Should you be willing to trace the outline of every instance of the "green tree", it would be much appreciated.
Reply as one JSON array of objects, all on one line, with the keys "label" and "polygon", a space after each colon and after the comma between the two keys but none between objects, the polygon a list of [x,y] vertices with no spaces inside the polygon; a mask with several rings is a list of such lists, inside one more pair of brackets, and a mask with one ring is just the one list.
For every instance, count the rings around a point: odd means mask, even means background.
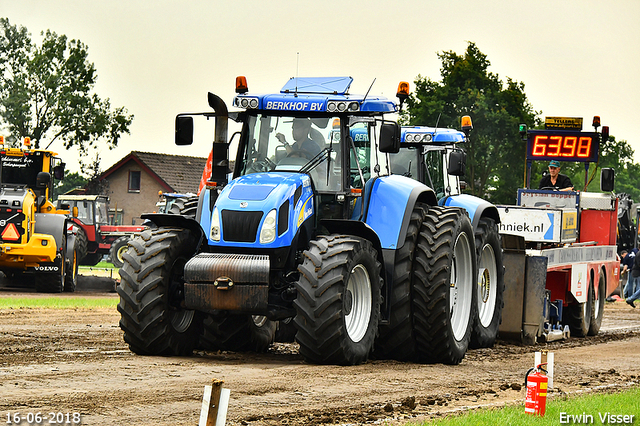
[{"label": "green tree", "polygon": [[472,117],[474,128],[470,135],[469,143],[465,147],[467,154],[467,178],[469,182],[469,192],[480,197],[491,199],[494,203],[513,203],[517,188],[523,185],[525,144],[518,135],[518,127],[521,123],[533,128],[541,121],[537,117],[540,113],[533,110],[524,92],[524,83],[507,78],[505,83],[495,74],[488,71],[490,62],[474,43],[469,42],[465,54],[461,56],[451,51],[439,53],[438,57],[442,60],[441,83],[419,75],[415,81],[416,89],[408,100],[408,107],[401,118],[407,124],[459,128],[461,116],[468,115]]},{"label": "green tree", "polygon": [[29,135],[35,148],[45,148],[59,140],[66,149],[76,146],[83,155],[91,147],[95,147],[104,139],[109,149],[115,148],[122,133],[128,133],[133,116],[128,114],[124,107],[112,108],[109,99],[102,99],[92,92],[97,76],[94,64],[88,61],[88,47],[79,40],[70,40],[49,30],[42,32],[43,40],[40,46],[34,44],[26,28],[22,26],[11,25],[7,18],[0,18],[0,122],[18,140]]},{"label": "green tree", "polygon": [[71,190],[78,188],[84,188],[89,180],[76,172],[66,173],[63,179],[59,181],[57,181],[54,190],[54,199],[57,199],[58,195],[64,194]]}]

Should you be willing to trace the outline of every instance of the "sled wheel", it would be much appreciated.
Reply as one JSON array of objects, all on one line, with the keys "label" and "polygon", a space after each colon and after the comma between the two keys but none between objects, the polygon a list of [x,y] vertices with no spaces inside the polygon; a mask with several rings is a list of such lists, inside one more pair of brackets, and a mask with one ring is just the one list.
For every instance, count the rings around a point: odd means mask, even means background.
[{"label": "sled wheel", "polygon": [[372,349],[378,326],[381,297],[381,266],[377,259],[377,253],[370,242],[358,237],[339,235],[321,236],[310,242],[310,248],[304,252],[304,260],[298,268],[300,279],[296,283],[297,297],[294,303],[296,314],[294,320],[297,330],[296,339],[300,345],[300,353],[309,362],[325,364],[355,365],[366,361]]},{"label": "sled wheel", "polygon": [[419,362],[440,362],[448,364],[457,364],[461,362],[469,345],[474,307],[472,301],[477,272],[475,251],[473,249],[473,231],[468,217],[462,210],[455,208],[430,207],[423,221],[416,248],[416,258],[414,263],[413,292],[414,330],[416,337]]},{"label": "sled wheel", "polygon": [[570,328],[571,336],[582,337],[588,336],[587,335],[591,325],[591,319],[593,315],[593,307],[594,309],[593,300],[594,296],[593,285],[593,278],[589,277],[589,288],[587,294],[587,301],[584,303],[576,303],[569,305],[565,308],[565,312],[567,315],[567,322]]},{"label": "sled wheel", "polygon": [[475,240],[478,269],[478,277],[475,289],[476,314],[471,335],[470,348],[481,348],[492,347],[498,335],[498,329],[501,322],[501,315],[503,307],[504,279],[503,258],[500,237],[494,220],[490,218],[480,218],[475,235]]},{"label": "sled wheel", "polygon": [[604,313],[604,308],[606,296],[606,284],[605,271],[601,269],[599,276],[599,281],[597,295],[597,299],[595,296],[595,290],[593,286],[591,287],[590,294],[592,295],[594,306],[592,313],[588,335],[593,336],[598,334],[601,326]]},{"label": "sled wheel", "polygon": [[181,307],[184,297],[184,266],[193,254],[193,247],[197,245],[197,241],[191,232],[185,229],[161,227],[153,230],[145,230],[130,241],[131,249],[124,254],[124,266],[120,269],[121,281],[117,288],[120,299],[117,308],[121,315],[120,326],[124,333],[124,339],[134,353],[142,355],[189,355],[197,345],[202,328],[202,319],[200,313]]}]

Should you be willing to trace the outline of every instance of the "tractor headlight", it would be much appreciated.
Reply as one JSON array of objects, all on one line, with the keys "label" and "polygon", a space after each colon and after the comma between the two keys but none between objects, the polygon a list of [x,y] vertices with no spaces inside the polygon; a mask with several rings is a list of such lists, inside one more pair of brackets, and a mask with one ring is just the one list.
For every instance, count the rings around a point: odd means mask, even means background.
[{"label": "tractor headlight", "polygon": [[212,215],[211,224],[210,239],[214,241],[220,241],[220,235],[221,237],[220,228],[220,223],[218,210],[219,209],[215,208]]},{"label": "tractor headlight", "polygon": [[260,233],[260,244],[266,244],[270,243],[274,241],[276,236],[276,209],[272,209],[267,215],[263,223]]},{"label": "tractor headlight", "polygon": [[258,98],[248,97],[237,97],[235,100],[235,106],[247,109],[253,109],[257,108],[259,103]]}]

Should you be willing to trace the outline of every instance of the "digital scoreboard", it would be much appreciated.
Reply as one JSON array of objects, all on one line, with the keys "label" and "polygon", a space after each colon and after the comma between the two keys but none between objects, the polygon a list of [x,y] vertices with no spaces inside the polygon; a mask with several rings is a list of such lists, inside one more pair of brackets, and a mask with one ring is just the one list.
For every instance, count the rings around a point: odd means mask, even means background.
[{"label": "digital scoreboard", "polygon": [[527,132],[527,161],[550,160],[581,162],[596,162],[598,158],[599,144],[599,134],[594,132],[586,132],[567,130],[531,130]]}]

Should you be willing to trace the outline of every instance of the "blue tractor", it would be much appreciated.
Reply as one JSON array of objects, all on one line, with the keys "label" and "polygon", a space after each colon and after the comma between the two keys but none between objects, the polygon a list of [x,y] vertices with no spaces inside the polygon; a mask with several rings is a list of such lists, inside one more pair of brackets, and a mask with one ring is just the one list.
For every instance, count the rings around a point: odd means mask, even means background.
[{"label": "blue tractor", "polygon": [[462,121],[463,132],[453,129],[422,126],[402,127],[400,152],[390,155],[392,173],[399,174],[418,180],[434,190],[440,206],[456,207],[463,208],[468,214],[473,225],[476,255],[478,267],[477,282],[473,296],[471,347],[492,347],[498,334],[504,302],[503,295],[505,286],[504,281],[503,255],[500,235],[498,231],[500,220],[498,209],[490,203],[477,197],[461,193],[461,178],[465,173],[466,157],[460,146],[468,140],[468,134],[472,126],[470,117],[466,116]]},{"label": "blue tractor", "polygon": [[[292,322],[301,355],[310,363],[350,365],[365,362],[370,356],[427,362],[459,363],[465,355],[471,336],[471,310],[477,270],[472,223],[464,209],[438,205],[435,191],[414,179],[390,174],[389,154],[400,150],[400,125],[384,117],[398,112],[398,104],[383,97],[349,94],[352,78],[291,78],[277,94],[250,94],[244,78],[238,77],[233,105],[238,110],[230,113],[221,98],[209,92],[208,101],[213,111],[176,116],[176,145],[192,144],[196,116],[215,120],[211,175],[200,194],[195,219],[180,215],[152,214],[143,216],[154,225],[130,242],[118,287],[120,324],[130,349],[137,354],[164,355],[189,355],[195,348],[264,351],[273,341],[277,322]],[[229,144],[238,145],[233,171],[229,169]],[[229,120],[241,124],[241,130],[227,138]],[[402,82],[398,94],[402,102],[408,95],[408,84]]]}]

